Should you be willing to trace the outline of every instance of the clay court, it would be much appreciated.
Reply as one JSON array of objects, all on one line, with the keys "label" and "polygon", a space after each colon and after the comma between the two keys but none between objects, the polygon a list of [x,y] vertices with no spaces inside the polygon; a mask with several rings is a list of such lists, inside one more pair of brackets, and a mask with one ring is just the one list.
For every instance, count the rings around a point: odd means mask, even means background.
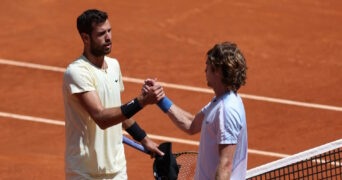
[{"label": "clay court", "polygon": [[[249,146],[248,169],[342,138],[342,60],[342,1],[337,0],[325,1],[312,0],[282,1],[253,0],[247,1],[216,0],[212,1],[197,0],[183,1],[179,0],[171,1],[93,1],[39,0],[17,1],[3,0],[0,7],[1,36],[0,45],[0,79],[2,83],[0,87],[0,179],[64,179],[64,112],[61,87],[64,68],[81,54],[83,45],[76,29],[76,17],[88,8],[98,8],[108,12],[112,28],[113,47],[110,56],[119,60],[125,81],[125,91],[122,95],[124,103],[139,94],[142,85],[141,80],[152,77],[157,77],[159,81],[166,83],[164,89],[173,102],[192,113],[197,113],[214,95],[206,86],[204,73],[206,52],[217,42],[226,41],[236,42],[246,56],[248,68],[247,84],[240,91],[244,101],[247,115]],[[171,138],[191,141],[181,142],[173,142],[173,151],[196,151],[199,135],[189,136],[177,129],[167,117],[155,106],[148,106],[134,118],[159,143]],[[152,158],[126,146],[129,179],[152,179]]]}]

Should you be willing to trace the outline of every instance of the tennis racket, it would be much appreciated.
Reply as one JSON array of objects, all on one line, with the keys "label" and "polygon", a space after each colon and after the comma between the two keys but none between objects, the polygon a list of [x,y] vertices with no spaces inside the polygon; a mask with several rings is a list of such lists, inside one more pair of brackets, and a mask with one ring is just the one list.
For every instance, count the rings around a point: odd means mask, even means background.
[{"label": "tennis racket", "polygon": [[[153,172],[156,179],[159,180],[170,179],[189,180],[194,178],[195,171],[198,153],[194,151],[189,151],[174,153],[172,153],[171,146],[171,142],[165,142],[158,147],[166,154],[162,157],[156,157],[153,166]],[[123,135],[123,143],[132,147],[146,154],[151,154],[145,147],[138,143]]]}]

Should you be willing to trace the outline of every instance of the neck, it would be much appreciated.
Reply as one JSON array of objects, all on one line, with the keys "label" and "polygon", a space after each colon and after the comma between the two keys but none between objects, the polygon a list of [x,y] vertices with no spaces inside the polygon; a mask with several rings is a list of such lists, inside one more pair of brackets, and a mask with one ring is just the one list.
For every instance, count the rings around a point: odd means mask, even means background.
[{"label": "neck", "polygon": [[229,90],[225,90],[223,91],[218,92],[216,90],[215,93],[216,98],[218,98],[231,91]]},{"label": "neck", "polygon": [[213,89],[216,97],[219,97],[227,93],[228,92],[230,92],[230,88],[226,86],[225,86],[222,84],[220,84],[220,85],[214,88]]},{"label": "neck", "polygon": [[92,54],[86,51],[84,51],[83,55],[93,64],[97,67],[102,69],[106,69],[107,67],[106,62],[105,64],[104,57],[106,56],[95,56]]}]

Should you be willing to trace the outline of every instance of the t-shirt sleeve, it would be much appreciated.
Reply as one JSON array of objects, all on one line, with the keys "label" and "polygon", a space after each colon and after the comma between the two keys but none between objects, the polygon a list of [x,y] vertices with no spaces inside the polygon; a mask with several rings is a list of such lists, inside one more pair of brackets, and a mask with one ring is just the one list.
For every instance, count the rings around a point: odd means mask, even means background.
[{"label": "t-shirt sleeve", "polygon": [[200,112],[204,113],[202,114],[207,114],[208,113],[208,109],[211,104],[211,102],[210,102],[204,106],[201,110]]},{"label": "t-shirt sleeve", "polygon": [[221,116],[217,122],[219,123],[217,127],[218,127],[217,140],[219,144],[237,144],[239,134],[241,130],[242,126],[241,121],[239,117],[239,115],[237,111],[230,107],[229,107],[224,110],[220,112],[219,116]]},{"label": "t-shirt sleeve", "polygon": [[64,80],[65,86],[69,89],[71,94],[80,93],[90,91],[94,91],[95,89],[94,80],[91,76],[88,70],[84,67],[85,68],[79,67],[69,67],[66,71],[64,75]]}]

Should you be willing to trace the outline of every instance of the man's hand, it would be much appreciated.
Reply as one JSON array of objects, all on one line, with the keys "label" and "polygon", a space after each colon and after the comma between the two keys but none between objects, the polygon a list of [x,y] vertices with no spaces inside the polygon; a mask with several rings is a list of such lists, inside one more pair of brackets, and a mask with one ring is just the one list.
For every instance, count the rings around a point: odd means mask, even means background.
[{"label": "man's hand", "polygon": [[148,137],[146,136],[140,143],[151,152],[151,158],[155,157],[155,155],[164,156],[164,153],[160,150],[158,148],[158,144],[157,144]]},{"label": "man's hand", "polygon": [[148,104],[154,104],[159,102],[165,95],[163,88],[156,80],[148,79],[144,81],[146,82],[145,83],[142,88],[142,93],[141,97],[142,97],[141,101],[143,106],[147,105]]},{"label": "man's hand", "polygon": [[148,92],[150,87],[155,86],[153,85],[157,84],[157,80],[155,79],[146,79],[144,82],[144,84],[142,88],[142,94],[144,95]]}]

